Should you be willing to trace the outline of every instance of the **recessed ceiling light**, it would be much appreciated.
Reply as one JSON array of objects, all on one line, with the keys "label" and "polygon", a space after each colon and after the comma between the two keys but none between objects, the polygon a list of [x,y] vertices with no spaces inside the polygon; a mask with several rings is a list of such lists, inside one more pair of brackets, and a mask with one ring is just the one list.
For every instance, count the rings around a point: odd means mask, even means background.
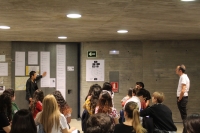
[{"label": "recessed ceiling light", "polygon": [[182,0],[180,1],[189,2],[194,1],[196,0]]},{"label": "recessed ceiling light", "polygon": [[115,54],[113,55],[118,54],[119,54],[119,51],[117,50],[111,50],[110,52],[109,50],[109,54]]},{"label": "recessed ceiling light", "polygon": [[127,33],[129,31],[125,30],[119,30],[116,32],[121,33]]},{"label": "recessed ceiling light", "polygon": [[10,29],[10,27],[8,26],[0,26],[0,29]]},{"label": "recessed ceiling light", "polygon": [[58,39],[67,39],[67,37],[65,36],[59,36]]},{"label": "recessed ceiling light", "polygon": [[82,16],[79,14],[67,14],[67,17],[70,18],[80,18]]}]

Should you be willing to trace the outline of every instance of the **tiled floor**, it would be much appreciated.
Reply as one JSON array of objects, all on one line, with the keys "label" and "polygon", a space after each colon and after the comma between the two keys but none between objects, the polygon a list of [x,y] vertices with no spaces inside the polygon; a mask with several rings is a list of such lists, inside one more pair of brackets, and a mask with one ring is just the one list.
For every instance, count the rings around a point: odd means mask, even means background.
[{"label": "tiled floor", "polygon": [[[71,127],[75,127],[76,128],[82,133],[81,125],[81,121],[76,119],[72,119],[70,125]],[[176,124],[178,131],[177,129],[177,133],[182,133],[183,128],[183,124],[181,123],[175,123],[175,126]]]}]

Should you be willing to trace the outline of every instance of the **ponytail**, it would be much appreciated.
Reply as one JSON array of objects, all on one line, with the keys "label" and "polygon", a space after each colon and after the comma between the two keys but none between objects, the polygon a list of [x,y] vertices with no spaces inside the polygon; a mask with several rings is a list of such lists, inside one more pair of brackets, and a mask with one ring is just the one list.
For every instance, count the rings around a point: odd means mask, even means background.
[{"label": "ponytail", "polygon": [[139,113],[137,109],[134,109],[133,112],[133,119],[132,126],[133,124],[133,129],[135,129],[135,132],[138,133],[146,133],[147,132],[146,129],[144,129],[140,123]]},{"label": "ponytail", "polygon": [[147,132],[146,129],[144,129],[140,123],[139,113],[138,109],[139,111],[137,103],[130,101],[132,102],[128,102],[125,107],[125,111],[126,111],[128,118],[132,119],[132,125],[134,130],[133,131],[133,132],[140,133],[145,133]]}]

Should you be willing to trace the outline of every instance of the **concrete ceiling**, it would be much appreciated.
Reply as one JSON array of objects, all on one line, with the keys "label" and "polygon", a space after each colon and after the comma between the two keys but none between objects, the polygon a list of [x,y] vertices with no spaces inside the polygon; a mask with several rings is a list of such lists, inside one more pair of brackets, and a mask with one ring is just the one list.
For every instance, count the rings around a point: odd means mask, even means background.
[{"label": "concrete ceiling", "polygon": [[[76,42],[99,41],[108,41],[131,40],[181,40],[200,39],[200,1],[190,2],[182,2],[179,0],[0,0],[0,25],[6,25],[12,28],[9,30],[0,30],[0,41],[27,41],[64,42]],[[65,16],[69,13],[80,13],[83,17],[79,19],[70,19]],[[117,30],[126,28],[129,32],[126,34],[118,34]],[[67,40],[59,40],[57,37],[62,35],[67,36]]]}]

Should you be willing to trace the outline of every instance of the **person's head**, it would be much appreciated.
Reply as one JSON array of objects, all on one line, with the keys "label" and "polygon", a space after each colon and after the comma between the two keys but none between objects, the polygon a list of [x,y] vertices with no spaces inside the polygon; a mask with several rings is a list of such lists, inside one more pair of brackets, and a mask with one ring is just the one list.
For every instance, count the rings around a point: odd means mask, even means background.
[{"label": "person's head", "polygon": [[87,126],[86,131],[86,133],[113,133],[114,131],[114,126],[112,118],[108,115],[104,113],[96,113],[98,114],[91,115],[87,121],[86,128]]},{"label": "person's head", "polygon": [[18,111],[17,111],[14,116],[12,122],[11,128],[11,132],[9,133],[37,133],[37,129],[33,118],[31,112],[26,109],[22,109]]},{"label": "person's head", "polygon": [[95,89],[93,88],[101,88],[101,86],[97,84],[93,84],[92,86],[91,84],[89,91],[88,90],[88,95],[86,96],[90,96],[91,95],[93,90]]},{"label": "person's head", "polygon": [[133,88],[132,91],[132,96],[136,96],[137,92],[136,88]]},{"label": "person's head", "polygon": [[133,93],[131,92],[133,92],[133,88],[129,88],[128,90],[128,94],[126,94],[130,97],[132,97]]},{"label": "person's head", "polygon": [[33,95],[33,99],[37,99],[35,100],[42,102],[44,98],[44,94],[42,90],[41,89],[37,89],[34,93]]},{"label": "person's head", "polygon": [[11,101],[15,101],[15,91],[12,89],[7,89],[2,93],[9,95],[11,99]]},{"label": "person's head", "polygon": [[41,89],[37,89],[34,93],[33,96],[33,100],[31,102],[31,106],[30,106],[32,114],[33,112],[33,115],[36,109],[37,102],[40,101],[42,104],[42,102],[44,98],[44,94],[42,90]]},{"label": "person's head", "polygon": [[143,129],[140,123],[139,114],[139,108],[137,104],[138,103],[136,103],[132,101],[128,102],[125,106],[124,111],[124,116],[126,120],[129,119],[133,120],[132,121],[133,130],[134,128],[137,133],[142,133],[146,131],[144,128]]},{"label": "person's head", "polygon": [[111,107],[113,107],[111,95],[109,91],[102,91],[102,93],[100,95],[98,105],[99,107],[98,112],[101,113],[110,113],[111,111]]},{"label": "person's head", "polygon": [[185,73],[186,69],[185,65],[181,64],[183,65],[178,65],[176,68],[176,74],[180,76],[184,73]]},{"label": "person's head", "polygon": [[100,87],[96,86],[95,88],[94,86],[92,93],[91,92],[91,97],[90,102],[91,102],[90,106],[92,110],[93,114],[95,111],[95,107],[97,106],[100,94],[101,94],[102,90]]},{"label": "person's head", "polygon": [[193,114],[187,117],[187,118],[184,122],[184,130],[188,133],[198,133],[200,130],[200,114],[194,113],[196,114]]},{"label": "person's head", "polygon": [[35,78],[36,80],[37,75],[35,71],[31,71],[29,74],[30,78],[34,80]]},{"label": "person's head", "polygon": [[112,90],[112,85],[108,82],[104,82],[102,89],[102,90],[106,90],[111,92],[111,95],[113,93]]},{"label": "person's head", "polygon": [[7,114],[7,116],[9,120],[10,122],[12,118],[11,112],[12,114],[12,110],[11,106],[12,108],[11,104],[11,100],[10,95],[3,93],[5,94],[1,94],[0,97],[0,112],[5,112],[3,113]]},{"label": "person's head", "polygon": [[53,92],[53,96],[54,96],[57,102],[59,107],[60,107],[60,110],[64,109],[67,105],[68,108],[68,105],[60,91],[57,90]]},{"label": "person's head", "polygon": [[136,94],[136,95],[140,100],[141,102],[145,100],[146,100],[146,96],[145,98],[146,94],[146,90],[144,89],[139,89]]},{"label": "person's head", "polygon": [[136,82],[136,87],[137,89],[141,89],[144,88],[144,83],[142,82]]},{"label": "person's head", "polygon": [[164,94],[161,92],[154,92],[152,95],[152,103],[154,104],[158,103],[162,103],[164,100]]},{"label": "person's head", "polygon": [[38,115],[40,123],[42,124],[45,131],[46,132],[51,132],[52,130],[53,125],[55,124],[56,129],[60,130],[59,129],[60,123],[59,118],[61,113],[60,113],[58,105],[56,100],[54,96],[49,94],[50,95],[45,96],[45,98],[43,100],[43,109]]}]

